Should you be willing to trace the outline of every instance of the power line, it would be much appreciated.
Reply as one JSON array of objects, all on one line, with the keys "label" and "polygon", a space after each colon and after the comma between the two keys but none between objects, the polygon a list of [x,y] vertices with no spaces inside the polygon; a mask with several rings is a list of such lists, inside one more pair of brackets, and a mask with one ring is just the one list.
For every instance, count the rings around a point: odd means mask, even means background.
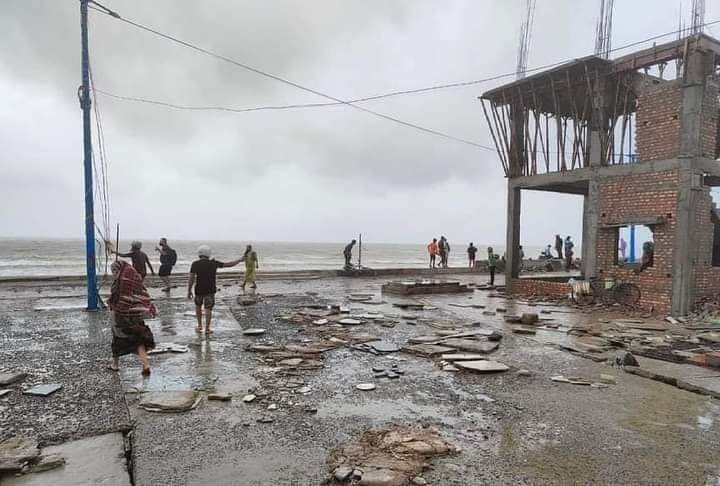
[{"label": "power line", "polygon": [[298,89],[335,102],[401,125],[448,139],[494,152],[494,148],[425,127],[363,107],[356,105],[312,88],[307,87],[274,74],[261,70],[193,44],[124,18],[107,8],[94,1],[91,2],[101,8],[96,10],[135,27],[166,39],[183,46],[231,64],[257,74],[291,86]]},{"label": "power line", "polygon": [[[455,82],[412,89],[394,91],[372,96],[352,99],[321,103],[312,103],[254,107],[250,108],[200,107],[177,105],[165,102],[117,95],[97,90],[100,94],[126,100],[151,103],[179,109],[196,110],[211,110],[240,112],[321,107],[364,102],[405,95],[476,85],[510,77],[514,77],[521,73],[526,74],[546,70],[572,61],[576,58],[568,58],[563,60],[519,71],[505,73],[474,80]],[[115,12],[91,0],[93,4],[98,5],[101,9],[90,7],[95,10],[137,27],[175,42],[179,42],[184,45],[189,44],[166,35],[144,26],[123,18]],[[650,37],[607,50],[609,53],[623,50],[680,33],[687,29],[680,29]],[[214,57],[218,57],[228,62],[235,62],[199,47],[187,45],[192,48]],[[719,24],[720,20],[702,23],[700,27]],[[262,71],[254,71],[265,75]],[[283,79],[278,77],[273,79]],[[319,96],[327,97],[321,94]]]}]

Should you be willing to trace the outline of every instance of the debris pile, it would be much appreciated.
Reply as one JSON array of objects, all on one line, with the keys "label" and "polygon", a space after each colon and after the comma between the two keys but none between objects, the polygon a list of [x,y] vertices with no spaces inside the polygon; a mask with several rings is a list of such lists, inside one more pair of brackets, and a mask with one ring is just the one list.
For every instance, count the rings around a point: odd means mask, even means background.
[{"label": "debris pile", "polygon": [[[330,481],[334,484],[355,484],[365,486],[379,485],[386,486],[400,486],[408,484],[421,476],[422,471],[429,467],[429,459],[458,452],[454,446],[445,441],[435,429],[414,425],[399,425],[393,424],[388,427],[366,431],[350,443],[331,451],[327,461],[328,469],[331,475]],[[416,483],[423,484],[420,479]]]},{"label": "debris pile", "polygon": [[473,292],[473,289],[457,281],[435,280],[417,280],[415,281],[393,281],[385,284],[381,287],[383,293],[399,295],[422,295],[433,294],[462,293]]}]

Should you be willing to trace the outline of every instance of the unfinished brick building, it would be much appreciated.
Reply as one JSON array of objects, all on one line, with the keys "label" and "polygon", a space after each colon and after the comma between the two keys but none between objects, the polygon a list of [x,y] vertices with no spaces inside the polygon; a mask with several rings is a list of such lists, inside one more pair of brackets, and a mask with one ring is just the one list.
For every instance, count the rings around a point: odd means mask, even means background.
[{"label": "unfinished brick building", "polygon": [[[519,278],[520,212],[523,189],[583,195],[582,273],[584,277],[613,278],[638,285],[641,291],[640,307],[684,316],[700,300],[720,293],[720,235],[710,189],[720,184],[720,164],[718,160],[718,65],[720,61],[720,42],[706,35],[698,34],[610,60],[589,56],[488,91],[481,98],[484,112],[508,181],[506,276],[508,292],[568,295],[567,281]],[[655,248],[653,265],[641,271],[617,257],[620,230],[631,225],[643,225],[650,229]]]}]

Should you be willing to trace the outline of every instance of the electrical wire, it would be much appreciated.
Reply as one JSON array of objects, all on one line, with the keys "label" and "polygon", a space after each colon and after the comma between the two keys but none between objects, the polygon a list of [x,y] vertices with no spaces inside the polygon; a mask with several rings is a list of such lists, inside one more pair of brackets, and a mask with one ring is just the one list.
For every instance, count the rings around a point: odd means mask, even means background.
[{"label": "electrical wire", "polygon": [[[365,102],[406,95],[475,85],[516,76],[517,71],[492,76],[474,80],[456,82],[398,91],[394,91],[377,95],[347,100],[339,100],[311,89],[277,76],[238,62],[224,56],[163,33],[133,21],[121,17],[118,13],[103,6],[94,0],[89,2],[101,8],[90,8],[133,26],[208,55],[239,66],[261,75],[268,77],[295,87],[332,100],[333,102],[297,104],[274,106],[264,106],[248,108],[204,107],[196,107],[179,105],[158,101],[117,95],[103,91],[97,90],[101,94],[119,99],[150,103],[178,109],[195,110],[212,110],[238,112],[248,112],[255,111],[321,107]],[[670,36],[684,31],[680,29],[650,37],[611,49],[607,52],[616,52]],[[521,73],[526,74],[549,69],[572,61],[576,58],[568,58],[563,60],[531,68],[526,69]],[[720,19],[702,24],[703,27],[720,24]]]}]

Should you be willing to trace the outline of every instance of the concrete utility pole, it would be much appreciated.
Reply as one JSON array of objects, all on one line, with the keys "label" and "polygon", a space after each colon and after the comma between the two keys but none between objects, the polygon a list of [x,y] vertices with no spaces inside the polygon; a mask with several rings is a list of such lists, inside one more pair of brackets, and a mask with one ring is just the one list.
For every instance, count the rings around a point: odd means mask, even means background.
[{"label": "concrete utility pole", "polygon": [[98,310],[96,275],[94,204],[92,162],[91,117],[91,105],[89,73],[88,22],[88,6],[89,0],[80,0],[81,26],[81,72],[82,84],[78,94],[83,117],[84,184],[85,192],[85,225],[86,247],[87,303],[87,310],[93,311]]}]

